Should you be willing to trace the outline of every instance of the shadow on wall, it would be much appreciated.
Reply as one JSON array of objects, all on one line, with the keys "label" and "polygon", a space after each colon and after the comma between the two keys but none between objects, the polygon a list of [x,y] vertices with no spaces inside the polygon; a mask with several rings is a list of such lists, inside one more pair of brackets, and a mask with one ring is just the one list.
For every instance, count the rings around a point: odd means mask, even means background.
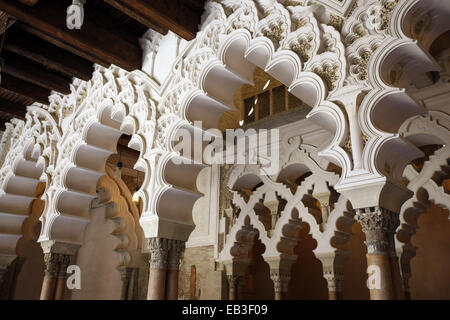
[{"label": "shadow on wall", "polygon": [[367,249],[365,243],[365,235],[362,230],[361,224],[357,222],[353,224],[351,232],[352,234],[345,246],[345,250],[350,251],[349,259],[345,265],[344,270],[343,293],[343,300],[370,300],[370,293],[366,285],[367,277],[367,257],[366,259]]},{"label": "shadow on wall", "polygon": [[298,257],[296,263],[292,266],[291,273],[291,279],[288,290],[287,298],[290,300],[328,300],[328,292],[327,283],[323,276],[323,271],[321,262],[314,255],[313,251],[317,246],[317,242],[309,233],[309,228],[306,228],[301,232],[298,244],[294,250]]},{"label": "shadow on wall", "polygon": [[450,299],[450,230],[449,211],[443,209],[431,203],[431,207],[427,210],[426,214],[420,216],[418,222],[419,228],[416,233],[412,238],[412,244],[418,248],[416,256],[411,261],[411,272],[410,287],[412,299]]},{"label": "shadow on wall", "polygon": [[120,242],[111,234],[116,227],[112,221],[106,218],[106,207],[102,206],[91,210],[91,219],[86,229],[85,234],[84,243],[78,252],[76,263],[81,268],[81,290],[72,290],[71,297],[72,300],[117,300],[121,299],[122,282],[120,273],[116,268],[120,263],[120,259],[118,254],[114,250]]},{"label": "shadow on wall", "polygon": [[270,268],[261,255],[265,252],[265,247],[259,239],[257,239],[253,246],[251,254],[252,263],[249,267],[248,273],[243,282],[242,285],[241,297],[238,298],[242,300],[248,299],[255,300],[274,300],[274,289],[272,280],[270,278]]},{"label": "shadow on wall", "polygon": [[[20,254],[12,264],[9,269],[9,273],[7,278],[9,281],[9,295],[8,299],[21,300],[39,300],[45,268],[43,251],[40,245],[37,241],[41,230],[41,223],[37,221],[45,206],[45,202],[40,199],[35,199],[31,205],[29,218],[26,219],[22,227],[22,237],[19,241],[17,246]],[[37,188],[38,198],[43,188],[43,184]],[[1,299],[6,298],[2,296]]]}]

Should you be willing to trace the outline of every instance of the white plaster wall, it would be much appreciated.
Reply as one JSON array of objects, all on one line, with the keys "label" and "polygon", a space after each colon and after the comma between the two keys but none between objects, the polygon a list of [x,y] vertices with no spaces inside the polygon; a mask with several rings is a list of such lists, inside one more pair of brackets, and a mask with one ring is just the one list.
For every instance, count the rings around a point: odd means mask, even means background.
[{"label": "white plaster wall", "polygon": [[120,274],[116,267],[120,264],[119,256],[114,250],[120,242],[111,234],[116,227],[112,221],[106,218],[106,211],[104,206],[90,210],[91,220],[85,231],[85,240],[83,245],[79,250],[76,262],[81,270],[81,290],[73,290],[71,296],[71,300],[118,300],[121,296],[122,283]]}]

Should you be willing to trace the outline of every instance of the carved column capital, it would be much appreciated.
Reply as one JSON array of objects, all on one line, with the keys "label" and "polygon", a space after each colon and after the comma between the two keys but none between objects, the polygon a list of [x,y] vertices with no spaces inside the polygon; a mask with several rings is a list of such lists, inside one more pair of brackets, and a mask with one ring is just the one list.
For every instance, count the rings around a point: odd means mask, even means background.
[{"label": "carved column capital", "polygon": [[55,277],[64,278],[67,273],[67,269],[70,263],[72,257],[77,251],[80,246],[76,244],[72,244],[60,242],[50,240],[48,241],[44,241],[40,243],[44,253],[45,273],[46,277]]},{"label": "carved column capital", "polygon": [[167,269],[168,265],[168,260],[167,262],[168,255],[170,248],[170,242],[171,240],[163,238],[148,238],[146,244],[147,242],[147,248],[150,254],[150,269]]},{"label": "carved column capital", "polygon": [[66,277],[68,267],[70,263],[71,259],[71,255],[63,254],[58,254],[58,277],[62,278]]},{"label": "carved column capital", "polygon": [[358,223],[359,221],[366,236],[366,242],[368,253],[371,254],[378,253],[380,254],[391,253],[393,249],[395,254],[394,237],[395,231],[399,225],[399,217],[396,213],[380,207],[367,208],[359,209],[356,216]]},{"label": "carved column capital", "polygon": [[270,272],[270,277],[274,284],[274,288],[275,292],[282,292],[286,293],[288,291],[288,287],[290,279],[290,275],[288,272],[284,272],[279,270],[273,270],[273,268]]},{"label": "carved column capital", "polygon": [[71,256],[63,254],[49,252],[44,254],[45,272],[46,277],[58,277],[62,278],[66,276],[68,266],[70,265]]},{"label": "carved column capital", "polygon": [[171,270],[177,270],[179,269],[180,259],[181,255],[185,249],[185,243],[184,241],[176,240],[171,240],[170,244],[170,248],[168,256],[168,269]]},{"label": "carved column capital", "polygon": [[59,259],[58,254],[54,254],[54,253],[49,252],[44,254],[45,274],[45,276],[53,278],[57,276],[58,270]]}]

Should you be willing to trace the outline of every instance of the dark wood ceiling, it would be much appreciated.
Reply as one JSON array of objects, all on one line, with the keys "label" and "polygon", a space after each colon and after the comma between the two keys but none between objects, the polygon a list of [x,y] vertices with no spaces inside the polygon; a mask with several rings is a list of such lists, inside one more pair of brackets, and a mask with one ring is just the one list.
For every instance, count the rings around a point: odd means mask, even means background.
[{"label": "dark wood ceiling", "polygon": [[164,34],[171,30],[187,40],[191,40],[195,37],[206,0],[88,0],[84,6],[85,17],[81,30],[69,30],[66,25],[66,10],[73,0],[0,0],[0,33],[5,35],[3,47],[1,53],[4,63],[1,73],[0,96],[0,129],[12,118],[24,119],[26,107],[34,102],[48,103],[48,98],[52,90],[65,94],[70,93],[70,83],[74,77],[88,81],[92,75],[94,63],[107,67],[113,64],[129,71],[141,68],[142,50],[139,45],[139,39],[149,27]]}]

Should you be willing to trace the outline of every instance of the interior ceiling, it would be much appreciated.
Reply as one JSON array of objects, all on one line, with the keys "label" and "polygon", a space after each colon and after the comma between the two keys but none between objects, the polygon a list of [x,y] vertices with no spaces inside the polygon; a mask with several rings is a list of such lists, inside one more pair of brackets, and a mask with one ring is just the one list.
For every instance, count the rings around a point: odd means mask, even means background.
[{"label": "interior ceiling", "polygon": [[6,35],[1,53],[4,63],[1,73],[0,96],[0,130],[4,129],[4,124],[12,118],[25,119],[26,107],[36,101],[47,105],[49,96],[53,90],[64,94],[70,93],[70,83],[74,77],[88,81],[92,75],[94,62],[107,68],[112,64],[129,71],[141,68],[142,50],[139,45],[139,38],[150,28],[164,34],[170,30],[188,40],[193,39],[197,31],[206,0],[88,0],[84,6],[84,22],[81,30],[69,30],[66,25],[66,10],[73,0],[0,0],[0,33]]}]

